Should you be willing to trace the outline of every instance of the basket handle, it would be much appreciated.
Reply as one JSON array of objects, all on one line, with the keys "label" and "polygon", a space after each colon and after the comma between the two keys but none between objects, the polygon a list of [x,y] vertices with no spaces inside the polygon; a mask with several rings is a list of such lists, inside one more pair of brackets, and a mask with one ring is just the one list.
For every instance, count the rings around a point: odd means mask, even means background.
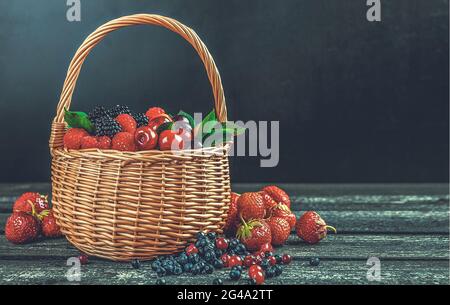
[{"label": "basket handle", "polygon": [[107,34],[123,27],[146,24],[160,26],[164,27],[178,34],[190,43],[197,52],[201,59],[205,67],[209,80],[211,84],[215,102],[215,109],[217,117],[220,122],[227,122],[227,112],[224,94],[220,75],[213,59],[206,46],[192,29],[171,18],[163,16],[151,14],[137,14],[118,18],[108,22],[98,28],[86,38],[76,52],[69,66],[56,111],[56,115],[53,121],[50,139],[50,149],[62,146],[62,139],[64,132],[64,108],[69,109],[72,97],[81,68],[84,61],[90,52]]}]

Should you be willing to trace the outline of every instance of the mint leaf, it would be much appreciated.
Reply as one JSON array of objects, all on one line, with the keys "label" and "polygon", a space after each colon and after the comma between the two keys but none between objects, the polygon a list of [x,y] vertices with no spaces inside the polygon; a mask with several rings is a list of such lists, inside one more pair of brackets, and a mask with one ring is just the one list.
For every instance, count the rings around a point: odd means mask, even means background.
[{"label": "mint leaf", "polygon": [[82,128],[91,133],[94,131],[94,126],[90,120],[89,119],[87,114],[83,112],[68,111],[67,109],[64,109],[65,112],[64,117],[65,122],[67,123],[70,128]]},{"label": "mint leaf", "polygon": [[193,129],[195,124],[194,122],[194,119],[190,114],[185,112],[181,110],[178,113],[178,115],[182,116],[188,119],[189,123],[190,124]]}]

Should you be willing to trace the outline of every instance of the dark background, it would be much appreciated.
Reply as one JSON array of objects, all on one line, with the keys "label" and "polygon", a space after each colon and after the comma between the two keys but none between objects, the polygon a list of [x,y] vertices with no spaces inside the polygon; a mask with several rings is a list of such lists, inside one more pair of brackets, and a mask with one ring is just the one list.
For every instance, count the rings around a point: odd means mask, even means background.
[{"label": "dark background", "polygon": [[[269,181],[302,182],[448,182],[449,156],[448,0],[382,0],[382,22],[369,23],[366,19],[366,0],[257,0],[251,1],[235,0],[221,1],[201,0],[141,1],[81,0],[81,22],[67,22],[66,17],[66,0],[1,0],[0,5],[0,104],[1,182],[49,181],[50,156],[47,143],[52,120],[69,61],[84,38],[98,26],[111,19],[133,13],[156,13],[173,17],[193,28],[205,42],[215,59],[221,73],[226,94],[230,120],[280,120],[280,162],[276,168],[260,168],[258,157],[232,158],[231,174],[234,182]],[[72,109],[88,111],[94,105],[125,104],[142,111],[152,105],[160,105],[175,113],[180,108],[187,111],[208,111],[213,105],[211,90],[201,63],[195,52],[183,39],[164,29],[152,27],[135,27],[121,30],[110,35],[91,54],[85,63],[73,98]]]}]

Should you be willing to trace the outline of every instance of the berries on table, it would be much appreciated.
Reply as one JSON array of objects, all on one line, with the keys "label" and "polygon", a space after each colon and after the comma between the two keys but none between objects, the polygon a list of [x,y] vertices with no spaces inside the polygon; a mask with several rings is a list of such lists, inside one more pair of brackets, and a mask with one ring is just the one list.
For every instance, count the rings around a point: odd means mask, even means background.
[{"label": "berries on table", "polygon": [[272,209],[271,214],[274,217],[280,217],[285,219],[289,224],[291,229],[293,229],[295,227],[297,220],[295,214],[290,211],[290,210],[287,206],[282,204],[278,204],[275,208]]},{"label": "berries on table", "polygon": [[6,222],[5,229],[5,233],[6,239],[12,243],[17,244],[21,244],[33,241],[40,235],[41,229],[39,222],[36,217],[35,217],[30,214],[22,212],[13,212],[9,217]]},{"label": "berries on table", "polygon": [[158,136],[155,131],[154,131],[148,126],[142,126],[137,129],[134,135],[135,139],[135,141],[139,150],[150,150],[156,148],[156,147],[158,143]]},{"label": "berries on table", "polygon": [[89,260],[88,256],[85,254],[83,253],[79,255],[78,258],[80,262],[81,265],[85,265],[88,264]]},{"label": "berries on table", "polygon": [[240,226],[238,230],[237,235],[241,241],[249,251],[253,251],[261,249],[262,246],[267,243],[270,243],[272,238],[270,228],[264,220],[252,220],[247,223],[245,222]]},{"label": "berries on table", "polygon": [[95,135],[98,136],[104,136],[113,137],[118,133],[122,131],[122,129],[117,121],[113,118],[109,116],[104,116],[94,121],[95,131]]},{"label": "berries on table", "polygon": [[292,257],[288,254],[283,254],[282,257],[282,263],[288,265],[286,264],[290,264],[292,260]]},{"label": "berries on table", "polygon": [[166,280],[161,278],[158,278],[156,281],[156,285],[166,285]]},{"label": "berries on table", "polygon": [[43,217],[41,225],[42,229],[42,233],[45,237],[49,237],[50,238],[62,236],[60,229],[61,228],[57,225],[56,220],[54,216],[52,211],[50,211],[48,215]]},{"label": "berries on table", "polygon": [[133,152],[137,150],[137,147],[134,140],[134,136],[132,133],[124,132],[119,132],[113,137],[112,142],[112,149],[115,149],[121,151],[129,151]]},{"label": "berries on table", "polygon": [[228,260],[227,266],[230,267],[238,266],[242,266],[242,262],[243,264],[241,257],[236,255],[232,255]]},{"label": "berries on table", "polygon": [[261,194],[256,192],[248,192],[244,193],[238,198],[237,203],[238,212],[244,221],[249,221],[255,219],[263,219],[265,215],[265,211],[264,204]]},{"label": "berries on table", "polygon": [[276,265],[274,266],[273,267],[275,272],[275,276],[278,276],[282,274],[283,270],[282,266],[280,265]]},{"label": "berries on table", "polygon": [[192,254],[196,254],[198,253],[198,249],[197,248],[194,244],[190,244],[190,245],[186,247],[185,251],[188,256],[190,256]]},{"label": "berries on table", "polygon": [[263,269],[259,266],[258,265],[254,265],[250,267],[248,273],[250,278],[255,280],[256,284],[260,285],[264,283],[265,279],[264,273]]},{"label": "berries on table", "polygon": [[139,269],[141,266],[141,264],[139,260],[135,259],[134,258],[131,262],[132,267],[135,269]]},{"label": "berries on table", "polygon": [[270,217],[270,218],[266,220],[267,223],[270,228],[271,234],[272,239],[271,240],[272,245],[277,246],[285,244],[285,243],[289,237],[290,236],[291,228],[287,220],[283,218],[279,217]]},{"label": "berries on table", "polygon": [[69,128],[66,132],[63,138],[63,143],[65,148],[70,149],[80,149],[81,145],[82,138],[89,135],[87,131],[83,129],[79,128]]},{"label": "berries on table", "polygon": [[256,263],[254,257],[249,255],[245,257],[243,261],[243,265],[246,267],[249,267],[255,264]]},{"label": "berries on table", "polygon": [[215,278],[212,283],[214,285],[223,285],[223,280],[219,278]]},{"label": "berries on table", "polygon": [[226,222],[223,229],[225,235],[230,236],[234,236],[236,233],[236,231],[240,221],[239,218],[237,205],[237,201],[240,196],[239,194],[232,192],[231,191],[230,199],[230,203],[229,208],[227,214]]},{"label": "berries on table", "polygon": [[38,214],[45,210],[49,208],[47,197],[36,192],[26,192],[17,198],[13,206],[13,212],[23,212],[32,214],[34,209],[35,214]]},{"label": "berries on table", "polygon": [[277,264],[277,258],[276,260],[275,256],[269,256],[268,259],[270,265],[273,266]]},{"label": "berries on table", "polygon": [[273,252],[274,250],[273,246],[272,246],[271,242],[268,242],[264,244],[260,247],[259,251],[260,249],[261,253],[262,251],[265,257],[266,255],[266,253],[269,252]]},{"label": "berries on table", "polygon": [[282,256],[277,254],[273,257],[275,257],[277,264],[283,263],[282,262]]},{"label": "berries on table", "polygon": [[220,257],[220,258],[223,263],[224,267],[228,267],[229,259],[232,257],[228,254],[226,253],[224,254]]},{"label": "berries on table", "polygon": [[136,131],[137,125],[137,124],[133,117],[129,114],[123,113],[124,114],[119,114],[115,119],[118,123],[120,126],[122,131],[125,132],[133,133]]},{"label": "berries on table", "polygon": [[160,150],[164,151],[169,150],[182,150],[184,147],[184,142],[182,137],[175,132],[171,130],[164,130],[159,136],[159,146]]},{"label": "berries on table", "polygon": [[320,259],[318,257],[314,257],[310,259],[309,264],[312,266],[318,266],[320,263]]},{"label": "berries on table", "polygon": [[290,209],[291,205],[290,199],[288,195],[285,191],[278,187],[273,185],[272,185],[264,187],[261,191],[262,191],[266,193],[274,199],[277,203],[281,203],[285,205]]},{"label": "berries on table", "polygon": [[325,222],[320,216],[319,214],[313,211],[308,211],[303,214],[299,219],[296,225],[296,230],[297,236],[309,244],[313,244],[317,243],[321,240],[327,236],[327,231],[330,230],[336,233],[336,229],[332,226],[328,226]]},{"label": "berries on table", "polygon": [[257,284],[255,279],[251,278],[247,280],[247,284],[250,285],[256,285]]},{"label": "berries on table", "polygon": [[230,271],[229,276],[231,280],[239,280],[241,277],[241,271],[237,268],[232,268]]}]

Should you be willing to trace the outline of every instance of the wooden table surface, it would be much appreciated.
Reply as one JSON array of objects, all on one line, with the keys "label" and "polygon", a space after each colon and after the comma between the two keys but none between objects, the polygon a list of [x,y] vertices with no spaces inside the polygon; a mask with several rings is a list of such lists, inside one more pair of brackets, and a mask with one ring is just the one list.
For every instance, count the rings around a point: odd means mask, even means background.
[{"label": "wooden table surface", "polygon": [[[281,277],[267,280],[266,284],[449,284],[449,186],[445,184],[278,184],[290,194],[294,211],[298,215],[307,210],[317,210],[329,224],[338,228],[338,235],[331,235],[317,245],[307,245],[292,234],[286,245],[276,251],[280,253],[290,253],[293,258],[293,263],[285,268]],[[4,237],[4,225],[16,197],[27,191],[37,191],[43,193],[50,193],[50,185],[42,183],[35,184],[0,184],[0,284],[74,284],[66,279],[66,274],[69,269],[66,259],[78,255],[78,251],[63,238],[48,240],[39,240],[27,245],[12,245]],[[151,270],[149,262],[143,262],[141,269],[133,269],[129,263],[116,263],[90,257],[90,263],[81,268],[81,284],[155,284],[156,274]],[[209,275],[192,276],[189,274],[165,277],[168,284],[211,284],[214,277],[227,278],[227,271],[221,270]],[[367,263],[369,257],[377,257],[380,261],[381,281],[368,281],[367,274],[370,267]],[[259,190],[260,184],[234,184],[232,190],[239,192]],[[318,257],[322,260],[318,267],[311,267],[308,262],[310,257]]]}]

